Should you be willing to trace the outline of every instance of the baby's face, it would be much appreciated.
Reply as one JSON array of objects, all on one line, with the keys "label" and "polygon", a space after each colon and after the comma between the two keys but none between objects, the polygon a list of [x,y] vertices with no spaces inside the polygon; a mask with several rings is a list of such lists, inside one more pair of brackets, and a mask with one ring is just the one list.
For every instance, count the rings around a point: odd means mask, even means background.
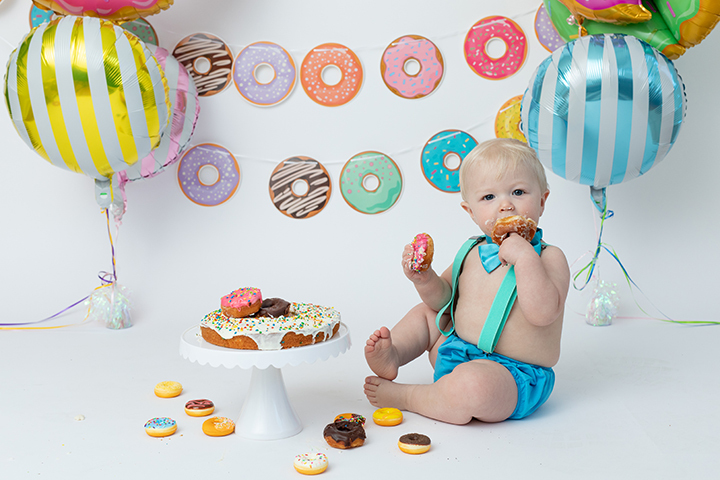
[{"label": "baby's face", "polygon": [[498,179],[496,171],[486,171],[481,167],[476,167],[466,182],[465,200],[461,205],[471,216],[474,222],[478,225],[485,235],[490,235],[495,222],[500,218],[515,215],[521,215],[532,219],[537,223],[542,214],[549,191],[541,191],[539,183],[532,171],[527,166],[520,166],[515,170],[504,175]]}]

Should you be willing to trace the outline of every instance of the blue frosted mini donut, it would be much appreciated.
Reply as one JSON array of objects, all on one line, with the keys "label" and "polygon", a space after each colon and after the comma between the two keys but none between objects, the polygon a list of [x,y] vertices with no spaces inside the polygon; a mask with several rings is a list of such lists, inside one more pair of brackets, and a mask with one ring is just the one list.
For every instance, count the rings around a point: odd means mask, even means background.
[{"label": "blue frosted mini donut", "polygon": [[[396,163],[389,157],[379,152],[369,151],[355,155],[343,166],[340,181],[341,192],[348,205],[361,213],[372,214],[380,213],[392,207],[398,199],[401,193],[403,184],[400,170]],[[369,190],[363,183],[367,176],[375,176],[379,184],[374,190]]]},{"label": "blue frosted mini donut", "polygon": [[436,134],[427,142],[422,151],[421,164],[425,177],[432,186],[441,191],[454,193],[460,191],[459,180],[459,167],[451,170],[444,162],[449,155],[454,154],[460,158],[461,162],[470,151],[477,145],[477,141],[467,133],[459,130],[445,130]]}]

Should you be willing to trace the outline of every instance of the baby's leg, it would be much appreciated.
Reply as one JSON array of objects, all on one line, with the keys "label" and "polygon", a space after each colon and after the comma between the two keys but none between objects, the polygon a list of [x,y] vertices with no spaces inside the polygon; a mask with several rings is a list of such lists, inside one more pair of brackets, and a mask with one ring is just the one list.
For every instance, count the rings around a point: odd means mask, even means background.
[{"label": "baby's leg", "polygon": [[495,362],[487,360],[474,360],[457,366],[453,371],[432,384],[422,385],[412,385],[400,384],[376,377],[367,377],[365,385],[365,392],[371,404],[377,407],[393,407],[417,413],[427,417],[454,424],[465,424],[476,418],[485,422],[498,422],[507,419],[514,411],[517,401],[517,386],[511,373],[503,366]]},{"label": "baby's leg", "polygon": [[441,335],[434,323],[437,313],[422,302],[408,312],[391,331],[384,327],[374,332],[368,339],[364,350],[367,362],[373,372],[381,378],[391,380],[397,377],[398,368],[416,358],[433,347]]}]

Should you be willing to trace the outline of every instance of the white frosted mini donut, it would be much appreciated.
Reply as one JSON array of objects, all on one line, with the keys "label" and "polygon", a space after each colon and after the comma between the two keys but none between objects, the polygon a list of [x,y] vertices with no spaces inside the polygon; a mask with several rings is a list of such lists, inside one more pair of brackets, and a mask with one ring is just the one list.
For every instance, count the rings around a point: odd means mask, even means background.
[{"label": "white frosted mini donut", "polygon": [[[433,42],[424,37],[416,35],[406,35],[395,40],[386,48],[382,55],[381,68],[384,83],[395,94],[404,98],[414,99],[426,96],[433,92],[439,85],[442,79],[444,71],[443,57]],[[408,62],[415,60],[420,66],[418,73],[411,74],[406,71]]]},{"label": "white frosted mini donut", "polygon": [[[233,78],[238,91],[246,100],[255,105],[262,106],[270,106],[278,104],[288,97],[295,86],[296,76],[296,69],[294,61],[288,52],[279,45],[269,42],[256,42],[244,48],[237,57],[235,61]],[[267,83],[260,83],[255,74],[259,66],[267,66],[273,70],[273,79]]]},{"label": "white frosted mini donut", "polygon": [[312,475],[321,473],[327,469],[328,463],[327,456],[323,453],[307,453],[296,455],[294,459],[294,468],[300,473],[308,475]]}]

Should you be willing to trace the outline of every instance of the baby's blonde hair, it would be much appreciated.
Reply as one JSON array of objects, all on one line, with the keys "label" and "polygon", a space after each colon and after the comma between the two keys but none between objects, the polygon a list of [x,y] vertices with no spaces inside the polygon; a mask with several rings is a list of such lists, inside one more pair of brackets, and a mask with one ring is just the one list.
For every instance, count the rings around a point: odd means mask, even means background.
[{"label": "baby's blonde hair", "polygon": [[466,201],[466,178],[473,167],[479,165],[496,172],[498,179],[524,165],[533,172],[543,193],[549,190],[544,168],[538,159],[534,150],[525,143],[518,140],[505,138],[496,138],[478,144],[463,160],[459,170],[459,179],[462,199]]}]

